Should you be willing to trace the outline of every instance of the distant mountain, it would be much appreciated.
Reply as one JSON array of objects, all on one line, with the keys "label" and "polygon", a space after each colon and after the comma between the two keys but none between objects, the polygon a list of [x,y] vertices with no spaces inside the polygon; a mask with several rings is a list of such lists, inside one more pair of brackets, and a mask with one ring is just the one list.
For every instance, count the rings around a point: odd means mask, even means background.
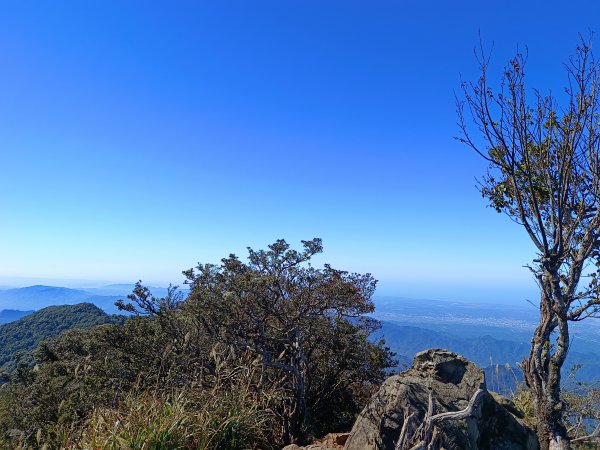
[{"label": "distant mountain", "polygon": [[495,364],[483,368],[486,379],[486,384],[489,390],[499,393],[508,397],[517,392],[519,385],[524,383],[524,377],[521,368],[508,365]]},{"label": "distant mountain", "polygon": [[[484,369],[488,380],[495,389],[505,393],[515,388],[518,381],[523,381],[522,371],[516,366],[529,354],[530,344],[528,340],[518,340],[518,335],[514,340],[494,337],[488,335],[476,336],[473,331],[458,333],[443,331],[436,331],[430,328],[425,328],[401,325],[391,322],[384,321],[380,330],[375,333],[374,338],[385,337],[386,345],[397,354],[397,359],[404,363],[418,352],[432,348],[443,348],[459,354],[474,362]],[[600,372],[600,355],[590,352],[570,351],[564,369],[563,376],[567,375],[573,366],[581,365],[577,372],[577,380],[591,382],[597,380]]]},{"label": "distant mountain", "polygon": [[118,300],[125,297],[127,295],[103,296],[96,293],[81,289],[73,289],[62,287],[38,285],[34,286],[4,290],[0,290],[0,308],[23,310],[39,310],[48,306],[61,305],[72,305],[85,302],[92,303],[102,309],[107,313],[115,314],[120,312],[113,304]]},{"label": "distant mountain", "polygon": [[[36,310],[55,305],[72,305],[84,302],[92,303],[110,314],[117,314],[122,313],[114,305],[117,300],[126,298],[134,288],[134,284],[121,284],[119,285],[110,285],[99,288],[73,289],[69,288],[39,285],[14,289],[0,290],[0,309],[31,310]],[[167,295],[167,288],[155,287],[148,287],[156,297],[163,297]]]},{"label": "distant mountain", "polygon": [[41,341],[54,337],[67,330],[75,328],[83,329],[102,324],[114,324],[123,323],[125,317],[114,315],[110,316],[93,304],[87,303],[73,305],[53,306],[41,309],[17,320],[0,326],[0,370],[10,371],[14,369],[18,355],[22,353],[26,361],[31,359],[30,354],[38,346]]},{"label": "distant mountain", "polygon": [[520,305],[496,303],[482,303],[432,300],[428,299],[414,299],[395,297],[375,297],[376,310],[375,315],[379,320],[402,322],[407,324],[416,323],[425,325],[444,326],[448,331],[456,325],[464,329],[466,325],[470,325],[476,334],[480,334],[482,329],[501,328],[511,335],[515,333],[530,336],[536,325],[539,313],[537,308],[526,302]]},{"label": "distant mountain", "polygon": [[4,309],[37,310],[51,305],[70,304],[77,304],[91,295],[83,290],[49,286],[38,285],[33,286],[0,291],[0,306]]},{"label": "distant mountain", "polygon": [[6,310],[0,310],[0,325],[14,321],[20,319],[20,318],[32,313],[34,311],[25,311],[8,309]]},{"label": "distant mountain", "polygon": [[495,364],[515,366],[529,351],[529,343],[496,339],[488,335],[477,337],[462,337],[451,334],[418,327],[397,325],[390,322],[383,322],[382,327],[377,334],[385,337],[386,344],[396,353],[403,356],[411,357],[417,352],[431,348],[444,348],[460,354],[482,367]]},{"label": "distant mountain", "polygon": [[[532,304],[525,302],[521,304],[483,303],[425,300],[389,297],[375,297],[376,309],[374,315],[376,319],[404,326],[414,326],[465,338],[480,338],[486,335],[495,339],[519,342],[529,344],[539,316],[538,308]],[[600,321],[592,319],[570,324],[571,340],[571,350],[580,353],[594,353],[600,357]]]}]

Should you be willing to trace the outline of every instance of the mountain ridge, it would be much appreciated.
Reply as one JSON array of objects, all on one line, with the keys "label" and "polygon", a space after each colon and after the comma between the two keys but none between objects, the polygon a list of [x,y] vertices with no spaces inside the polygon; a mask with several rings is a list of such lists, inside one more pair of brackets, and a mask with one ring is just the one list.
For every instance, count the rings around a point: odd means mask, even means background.
[{"label": "mountain ridge", "polygon": [[109,315],[96,306],[90,303],[82,303],[73,305],[50,306],[34,312],[15,321],[0,325],[0,369],[9,372],[15,368],[18,360],[32,362],[31,354],[43,340],[49,339],[58,336],[63,332],[75,328],[84,329],[103,324],[121,324],[125,321],[125,316]]},{"label": "mountain ridge", "polygon": [[[0,290],[0,310],[15,310],[24,311],[39,310],[48,306],[63,305],[72,305],[84,302],[92,303],[102,309],[108,314],[122,314],[114,304],[117,300],[126,298],[133,290],[135,284],[120,284],[116,285],[109,285],[97,288],[71,288],[58,286],[38,285]],[[165,297],[168,288],[157,287],[148,287],[156,297]]]}]

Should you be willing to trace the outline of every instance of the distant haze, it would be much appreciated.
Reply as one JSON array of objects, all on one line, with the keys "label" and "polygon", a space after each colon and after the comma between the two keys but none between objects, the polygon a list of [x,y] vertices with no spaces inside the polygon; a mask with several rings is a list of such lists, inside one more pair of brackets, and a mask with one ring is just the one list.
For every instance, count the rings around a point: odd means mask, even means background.
[{"label": "distant haze", "polygon": [[[55,305],[72,305],[85,302],[94,304],[108,313],[113,314],[119,312],[115,305],[116,300],[125,299],[132,291],[135,285],[119,284],[117,285],[110,285],[94,288],[76,289],[57,286],[38,285],[0,290],[0,310],[36,310]],[[156,297],[164,297],[167,293],[167,288],[147,286]]]}]

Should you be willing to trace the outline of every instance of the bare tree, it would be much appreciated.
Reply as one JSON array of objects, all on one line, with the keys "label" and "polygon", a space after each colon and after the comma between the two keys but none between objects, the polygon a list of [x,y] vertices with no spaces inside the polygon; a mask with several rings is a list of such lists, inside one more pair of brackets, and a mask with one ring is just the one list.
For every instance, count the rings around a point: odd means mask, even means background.
[{"label": "bare tree", "polygon": [[517,53],[504,69],[498,89],[491,89],[488,76],[489,58],[482,50],[476,52],[481,74],[477,81],[462,84],[462,98],[457,99],[458,119],[461,132],[459,139],[489,162],[489,170],[481,181],[481,193],[498,212],[503,212],[524,228],[537,250],[537,256],[529,267],[540,289],[540,319],[532,338],[530,355],[524,363],[525,380],[533,394],[535,411],[539,422],[537,431],[542,449],[564,449],[570,446],[568,433],[563,421],[564,404],[561,400],[561,373],[570,345],[569,322],[600,316],[600,285],[599,281],[600,255],[600,109],[598,65],[593,56],[589,43],[581,39],[574,55],[566,62],[567,88],[557,96],[525,88],[525,55]]}]

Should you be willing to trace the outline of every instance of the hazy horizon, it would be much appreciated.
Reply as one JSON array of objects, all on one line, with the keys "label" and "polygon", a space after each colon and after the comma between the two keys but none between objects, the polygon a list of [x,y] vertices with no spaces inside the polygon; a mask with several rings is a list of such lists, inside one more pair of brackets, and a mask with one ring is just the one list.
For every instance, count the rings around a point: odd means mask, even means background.
[{"label": "hazy horizon", "polygon": [[[448,286],[440,288],[434,288],[417,285],[407,285],[399,286],[392,282],[378,282],[378,287],[373,297],[377,299],[384,299],[388,298],[422,300],[435,300],[453,302],[470,302],[490,304],[525,305],[528,300],[537,301],[535,286],[518,288],[511,286],[480,286],[477,290],[471,285]],[[0,277],[0,290],[14,289],[40,285],[44,286],[61,287],[76,289],[91,289],[100,288],[112,285],[132,285],[139,280],[96,280],[58,279],[19,277]],[[144,285],[156,287],[167,287],[169,282],[165,283],[158,281],[142,281]],[[183,282],[177,283],[171,282],[171,284],[183,287]]]}]

